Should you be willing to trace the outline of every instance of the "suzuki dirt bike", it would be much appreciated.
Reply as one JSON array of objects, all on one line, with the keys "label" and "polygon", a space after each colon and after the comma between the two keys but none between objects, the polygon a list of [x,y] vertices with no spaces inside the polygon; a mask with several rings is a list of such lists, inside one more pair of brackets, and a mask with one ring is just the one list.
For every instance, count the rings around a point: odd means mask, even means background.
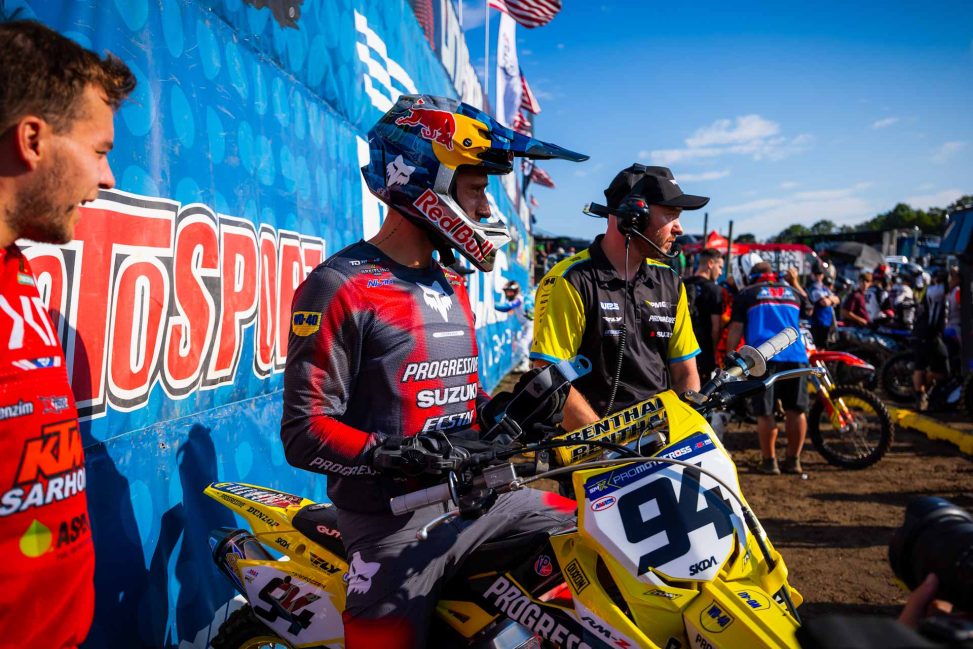
[{"label": "suzuki dirt bike", "polygon": [[808,433],[817,451],[832,465],[850,469],[862,469],[877,463],[890,448],[894,437],[894,423],[888,410],[878,395],[859,384],[836,384],[832,377],[831,369],[836,365],[845,366],[845,375],[866,374],[874,375],[875,367],[849,352],[817,350],[808,330],[801,330],[811,366],[824,370],[819,377],[811,376],[809,388],[813,390],[813,401],[808,414]]},{"label": "suzuki dirt bike", "polygon": [[[394,514],[405,514],[437,502],[457,506],[420,529],[417,542],[436,534],[436,528],[456,517],[476,515],[467,510],[468,494],[505,493],[542,479],[570,477],[578,505],[577,527],[511,537],[483,544],[469,556],[440,593],[431,646],[501,648],[550,646],[577,649],[631,647],[671,649],[690,647],[799,647],[795,639],[801,595],[787,584],[787,568],[742,497],[735,466],[703,418],[704,413],[765,389],[780,379],[822,372],[816,368],[789,370],[760,381],[742,378],[763,373],[766,360],[798,338],[791,328],[757,349],[745,346],[734,357],[734,364],[695,393],[664,392],[583,428],[536,441],[525,441],[527,427],[503,414],[488,431],[501,446],[463,454],[444,483],[390,499]],[[221,529],[211,539],[214,561],[248,603],[228,617],[212,644],[215,649],[254,649],[258,647],[343,647],[342,620],[346,584],[360,580],[376,567],[344,554],[334,508],[287,493],[226,481],[210,485],[205,492],[248,521],[253,531]],[[533,379],[505,410],[514,411],[515,401],[566,383],[559,365],[550,365]],[[527,452],[528,462],[511,463],[511,457]],[[430,464],[450,461],[445,454],[429,458]]]}]

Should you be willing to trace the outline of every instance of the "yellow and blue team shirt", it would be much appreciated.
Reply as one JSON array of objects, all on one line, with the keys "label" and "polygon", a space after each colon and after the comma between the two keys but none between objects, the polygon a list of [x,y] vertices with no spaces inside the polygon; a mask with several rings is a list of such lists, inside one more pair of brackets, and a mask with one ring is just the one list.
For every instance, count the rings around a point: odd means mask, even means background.
[{"label": "yellow and blue team shirt", "polygon": [[617,369],[620,346],[624,343],[622,367],[615,402],[611,410],[616,411],[645,399],[669,387],[668,364],[690,359],[701,353],[692,327],[684,285],[678,275],[669,266],[647,258],[630,281],[626,301],[624,278],[618,275],[601,248],[602,235],[587,249],[558,263],[541,281],[535,296],[535,328],[530,357],[554,363],[581,354],[591,361],[593,370],[573,383],[599,415],[605,415]]}]

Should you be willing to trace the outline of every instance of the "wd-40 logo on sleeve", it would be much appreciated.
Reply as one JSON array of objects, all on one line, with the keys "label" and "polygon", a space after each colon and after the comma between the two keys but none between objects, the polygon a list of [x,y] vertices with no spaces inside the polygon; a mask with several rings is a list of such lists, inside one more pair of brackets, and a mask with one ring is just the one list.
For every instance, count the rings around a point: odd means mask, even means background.
[{"label": "wd-40 logo on sleeve", "polygon": [[0,498],[0,516],[5,516],[64,500],[84,491],[86,482],[83,448],[76,420],[69,420],[44,426],[39,436],[26,440],[13,483]]},{"label": "wd-40 logo on sleeve", "polygon": [[319,330],[322,314],[318,312],[297,311],[292,315],[292,332],[296,335],[302,337],[306,337],[314,334]]}]

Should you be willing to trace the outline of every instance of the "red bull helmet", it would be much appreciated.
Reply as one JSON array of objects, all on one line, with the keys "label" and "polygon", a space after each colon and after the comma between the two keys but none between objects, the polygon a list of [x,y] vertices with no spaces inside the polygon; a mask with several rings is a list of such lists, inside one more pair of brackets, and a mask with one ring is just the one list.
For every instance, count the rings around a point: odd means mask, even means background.
[{"label": "red bull helmet", "polygon": [[389,206],[422,226],[431,234],[441,253],[454,248],[480,270],[492,271],[497,250],[511,240],[508,227],[498,216],[482,222],[465,213],[452,194],[457,169],[463,166],[475,167],[489,174],[503,175],[513,171],[513,158],[552,159],[557,158],[580,162],[588,157],[513,131],[503,126],[479,109],[450,98],[422,95],[403,95],[369,132],[370,162],[361,170],[370,191]]}]

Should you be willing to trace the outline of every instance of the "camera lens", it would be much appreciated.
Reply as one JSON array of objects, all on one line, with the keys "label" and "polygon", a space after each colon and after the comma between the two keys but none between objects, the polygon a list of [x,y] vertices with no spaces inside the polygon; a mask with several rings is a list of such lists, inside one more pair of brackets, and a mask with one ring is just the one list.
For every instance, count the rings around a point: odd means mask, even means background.
[{"label": "camera lens", "polygon": [[961,610],[973,610],[973,516],[947,500],[936,497],[923,497],[911,500],[907,506],[903,525],[895,532],[889,546],[889,560],[895,575],[911,589],[915,589],[929,573],[936,573],[940,584],[937,596],[951,602]]}]

